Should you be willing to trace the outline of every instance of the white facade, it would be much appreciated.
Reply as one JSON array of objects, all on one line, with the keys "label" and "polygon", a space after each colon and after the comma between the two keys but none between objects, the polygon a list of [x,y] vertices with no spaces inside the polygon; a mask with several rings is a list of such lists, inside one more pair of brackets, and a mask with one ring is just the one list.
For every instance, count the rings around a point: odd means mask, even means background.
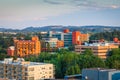
[{"label": "white facade", "polygon": [[53,64],[41,63],[34,62],[30,62],[24,61],[24,59],[19,58],[16,60],[14,60],[11,58],[7,59],[3,60],[5,61],[0,61],[0,78],[12,79],[13,80],[13,79],[18,80],[33,80],[48,79],[53,79],[54,77],[54,68]]}]

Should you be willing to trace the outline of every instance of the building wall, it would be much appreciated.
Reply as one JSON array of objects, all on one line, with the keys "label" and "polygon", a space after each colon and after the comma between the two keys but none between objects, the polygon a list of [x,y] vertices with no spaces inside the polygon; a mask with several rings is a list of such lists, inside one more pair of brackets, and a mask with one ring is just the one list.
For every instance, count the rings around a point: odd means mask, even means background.
[{"label": "building wall", "polygon": [[120,71],[116,71],[112,72],[109,72],[109,80],[119,80],[120,78]]},{"label": "building wall", "polygon": [[15,65],[15,63],[0,63],[0,78],[5,78],[10,79],[14,80],[12,79],[19,80],[33,80],[48,79],[53,79],[54,77],[54,68],[53,64],[43,64],[45,63],[42,64],[30,65],[30,62],[24,62],[20,64],[19,61],[17,64],[17,61]]},{"label": "building wall", "polygon": [[118,48],[118,46],[117,45],[113,45],[103,46],[92,46],[80,45],[76,45],[75,48],[75,52],[82,53],[83,52],[87,49],[93,50],[92,51],[94,55],[96,55],[101,58],[105,59],[107,56],[106,56],[108,51],[112,50],[110,49]]},{"label": "building wall", "polygon": [[58,38],[58,40],[60,40],[64,41],[64,45],[65,47],[68,46],[72,45],[72,33],[54,33],[56,34],[52,34],[53,39],[54,38]]},{"label": "building wall", "polygon": [[64,46],[67,47],[72,45],[72,33],[64,33]]},{"label": "building wall", "polygon": [[32,36],[32,40],[16,40],[14,41],[15,51],[15,55],[22,57],[30,55],[36,55],[40,53],[41,51],[41,45],[39,40],[37,36],[33,37]]},{"label": "building wall", "polygon": [[64,41],[57,41],[57,47],[59,48],[60,47],[64,47]]},{"label": "building wall", "polygon": [[89,70],[83,69],[82,71],[82,75],[83,79],[81,80],[85,80],[84,76],[85,77],[89,78],[87,79],[90,80],[98,80],[98,75],[99,77],[98,70]]},{"label": "building wall", "polygon": [[104,71],[99,71],[98,73],[99,75],[98,80],[110,80],[109,77],[109,73],[110,72],[106,71],[102,70]]},{"label": "building wall", "polygon": [[69,30],[67,29],[65,30],[63,31],[65,32],[56,33],[48,32],[48,37],[58,38],[58,40],[63,40],[64,42],[64,46],[67,47],[72,45],[73,44],[80,44],[85,41],[88,41],[89,39],[89,35],[87,34],[81,34],[80,31],[69,32]]},{"label": "building wall", "polygon": [[89,78],[86,80],[119,80],[120,78],[120,71],[115,69],[106,69],[96,68],[92,68],[90,69],[83,69],[82,71],[82,75],[83,79],[81,80],[85,80],[84,77],[85,77]]},{"label": "building wall", "polygon": [[[59,48],[64,46],[64,41],[60,40],[59,40],[56,38],[43,38],[44,42],[44,43],[48,43],[51,49],[52,48]],[[46,47],[47,47],[47,46],[46,45]]]},{"label": "building wall", "polygon": [[7,50],[7,55],[10,56],[14,56],[15,49],[14,46],[10,46]]},{"label": "building wall", "polygon": [[72,33],[72,44],[77,44],[78,45],[84,42],[84,41],[88,41],[89,39],[89,35],[87,34],[81,34],[80,31],[75,31],[73,32]]}]

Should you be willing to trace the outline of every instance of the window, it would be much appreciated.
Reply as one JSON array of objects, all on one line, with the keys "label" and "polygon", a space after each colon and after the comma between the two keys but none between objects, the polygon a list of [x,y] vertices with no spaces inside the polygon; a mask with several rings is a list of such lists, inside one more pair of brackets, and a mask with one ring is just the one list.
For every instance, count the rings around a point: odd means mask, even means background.
[{"label": "window", "polygon": [[51,71],[48,73],[51,74]]},{"label": "window", "polygon": [[29,77],[29,80],[34,80],[34,77]]},{"label": "window", "polygon": [[49,76],[49,78],[52,78],[52,76]]},{"label": "window", "polygon": [[45,67],[41,68],[44,69],[45,69]]},{"label": "window", "polygon": [[52,67],[49,67],[49,69],[52,69]]},{"label": "window", "polygon": [[29,71],[34,71],[34,68],[29,68]]}]

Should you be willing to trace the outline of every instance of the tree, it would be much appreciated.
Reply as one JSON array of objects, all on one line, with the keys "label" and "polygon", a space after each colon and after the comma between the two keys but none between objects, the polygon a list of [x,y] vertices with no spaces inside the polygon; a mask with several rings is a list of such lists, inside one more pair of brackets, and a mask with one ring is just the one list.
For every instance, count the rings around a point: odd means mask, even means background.
[{"label": "tree", "polygon": [[75,49],[75,45],[72,45],[68,47],[69,51],[74,51]]},{"label": "tree", "polygon": [[115,48],[117,49],[113,49],[109,52],[109,56],[117,55],[120,56],[120,48]]},{"label": "tree", "polygon": [[92,55],[80,55],[79,57],[79,61],[78,59],[80,69],[86,68],[90,68],[101,67],[105,67],[105,65],[104,61],[96,56]]},{"label": "tree", "polygon": [[108,41],[112,41],[114,40],[112,39],[116,37],[120,39],[120,31],[115,30],[111,32],[104,32],[93,34],[90,36],[90,40],[97,40],[104,39]]},{"label": "tree", "polygon": [[66,71],[66,75],[69,75],[80,74],[80,69],[78,65],[79,64],[77,64],[73,66],[69,66]]},{"label": "tree", "polygon": [[93,54],[92,50],[88,49],[86,49],[83,53],[83,54],[88,55],[93,55]]},{"label": "tree", "polygon": [[105,62],[107,67],[110,68],[120,69],[120,56],[117,55],[113,55],[115,56],[108,57]]}]

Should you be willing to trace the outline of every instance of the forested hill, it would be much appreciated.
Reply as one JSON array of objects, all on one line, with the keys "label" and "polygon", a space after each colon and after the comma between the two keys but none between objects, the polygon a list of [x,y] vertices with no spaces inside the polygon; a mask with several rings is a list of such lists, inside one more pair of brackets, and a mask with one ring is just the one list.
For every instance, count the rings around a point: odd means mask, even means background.
[{"label": "forested hill", "polygon": [[115,30],[111,32],[102,32],[91,35],[90,40],[97,40],[104,39],[108,41],[112,41],[114,40],[112,39],[116,37],[120,39],[120,31]]},{"label": "forested hill", "polygon": [[116,30],[120,30],[120,26],[117,27],[113,26],[97,26],[99,25],[95,26],[68,26],[54,25],[55,26],[50,26],[36,27],[27,27],[23,29],[20,30],[16,29],[10,29],[0,28],[0,32],[34,32],[47,31],[62,31],[67,28],[71,30],[69,31],[73,31],[78,30],[84,33],[91,33],[92,32],[93,33],[106,32],[106,31],[109,32]]}]

